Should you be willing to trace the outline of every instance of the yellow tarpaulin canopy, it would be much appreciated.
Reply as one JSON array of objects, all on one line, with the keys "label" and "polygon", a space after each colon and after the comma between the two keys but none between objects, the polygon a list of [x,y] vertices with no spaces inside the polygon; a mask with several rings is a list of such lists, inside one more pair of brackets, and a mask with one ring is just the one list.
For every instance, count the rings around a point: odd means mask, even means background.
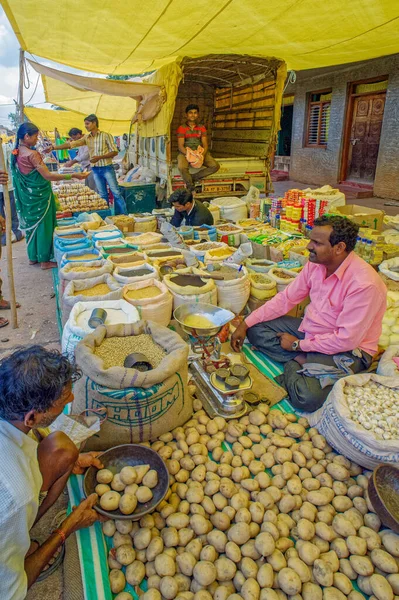
[{"label": "yellow tarpaulin canopy", "polygon": [[[61,135],[67,135],[71,128],[76,127],[85,132],[84,123],[84,118],[86,115],[70,111],[60,111],[30,107],[25,107],[24,111],[27,118],[37,126],[41,130],[47,132],[53,132],[56,127]],[[115,136],[121,135],[125,133],[129,133],[130,125],[130,120],[121,121],[101,119],[100,124],[101,130],[110,133]]]},{"label": "yellow tarpaulin canopy", "polygon": [[284,59],[290,69],[305,69],[363,60],[399,52],[399,4],[397,0],[331,0],[324,2],[316,0],[209,0],[193,3],[182,0],[154,0],[150,3],[137,0],[114,0],[110,2],[68,0],[55,4],[53,0],[0,0],[23,49],[39,56],[84,70],[110,74],[133,74],[156,68],[174,60],[178,56],[198,57],[204,54],[223,53],[246,54]]}]

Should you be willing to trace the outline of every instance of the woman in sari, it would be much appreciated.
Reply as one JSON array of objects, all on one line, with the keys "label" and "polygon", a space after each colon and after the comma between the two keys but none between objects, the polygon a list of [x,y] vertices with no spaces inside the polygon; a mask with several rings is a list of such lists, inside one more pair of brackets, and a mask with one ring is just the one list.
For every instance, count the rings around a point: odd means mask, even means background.
[{"label": "woman in sari", "polygon": [[40,264],[42,269],[49,269],[57,266],[55,262],[51,262],[53,255],[53,233],[56,226],[56,208],[55,197],[52,189],[51,182],[72,179],[85,179],[88,173],[78,173],[70,175],[63,175],[49,171],[39,153],[33,149],[37,142],[39,130],[34,124],[28,122],[21,125],[18,130],[16,144],[11,163],[16,200],[16,205],[22,227],[26,233],[27,251],[30,265]]}]

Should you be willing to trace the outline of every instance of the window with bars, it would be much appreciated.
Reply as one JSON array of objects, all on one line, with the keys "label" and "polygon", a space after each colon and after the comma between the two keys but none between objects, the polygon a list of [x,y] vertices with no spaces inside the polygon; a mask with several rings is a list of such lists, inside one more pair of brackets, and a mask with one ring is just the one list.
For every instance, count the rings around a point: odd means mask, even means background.
[{"label": "window with bars", "polygon": [[320,92],[313,92],[309,94],[308,109],[308,118],[305,142],[305,146],[310,147],[319,147],[323,148],[327,147],[329,127],[332,89]]}]

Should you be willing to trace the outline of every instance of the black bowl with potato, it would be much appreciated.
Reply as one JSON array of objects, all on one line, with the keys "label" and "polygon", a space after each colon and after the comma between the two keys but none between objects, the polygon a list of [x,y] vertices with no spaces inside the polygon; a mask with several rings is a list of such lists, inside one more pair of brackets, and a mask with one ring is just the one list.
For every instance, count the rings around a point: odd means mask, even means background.
[{"label": "black bowl with potato", "polygon": [[[150,470],[156,471],[158,480],[156,485],[151,489],[152,493],[152,497],[148,502],[138,503],[134,511],[130,514],[123,514],[118,507],[116,510],[106,510],[100,506],[100,499],[94,507],[96,511],[105,516],[112,519],[121,519],[138,520],[146,514],[152,512],[164,498],[169,488],[169,474],[166,465],[159,455],[153,450],[145,446],[137,444],[125,444],[110,449],[101,454],[101,461],[104,465],[104,469],[108,469],[114,475],[119,474],[124,467],[138,467],[144,465],[149,465]],[[90,467],[85,474],[83,487],[86,497],[95,492],[98,484],[97,475],[99,471],[95,467]]]}]

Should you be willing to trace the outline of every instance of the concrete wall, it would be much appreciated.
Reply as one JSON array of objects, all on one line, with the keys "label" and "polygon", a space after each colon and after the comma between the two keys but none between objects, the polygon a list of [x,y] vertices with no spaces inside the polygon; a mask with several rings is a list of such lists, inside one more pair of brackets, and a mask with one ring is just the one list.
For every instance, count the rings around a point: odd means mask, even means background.
[{"label": "concrete wall", "polygon": [[[339,180],[343,147],[343,137],[348,97],[348,86],[351,82],[385,75],[389,78],[374,189],[374,194],[383,197],[399,199],[399,54],[388,57],[326,69],[317,69],[298,72],[296,83],[287,87],[286,94],[295,94],[291,154],[290,178],[304,183],[323,184],[336,184]],[[307,114],[307,93],[331,87],[332,94],[328,143],[326,148],[304,148],[304,142]]]}]

